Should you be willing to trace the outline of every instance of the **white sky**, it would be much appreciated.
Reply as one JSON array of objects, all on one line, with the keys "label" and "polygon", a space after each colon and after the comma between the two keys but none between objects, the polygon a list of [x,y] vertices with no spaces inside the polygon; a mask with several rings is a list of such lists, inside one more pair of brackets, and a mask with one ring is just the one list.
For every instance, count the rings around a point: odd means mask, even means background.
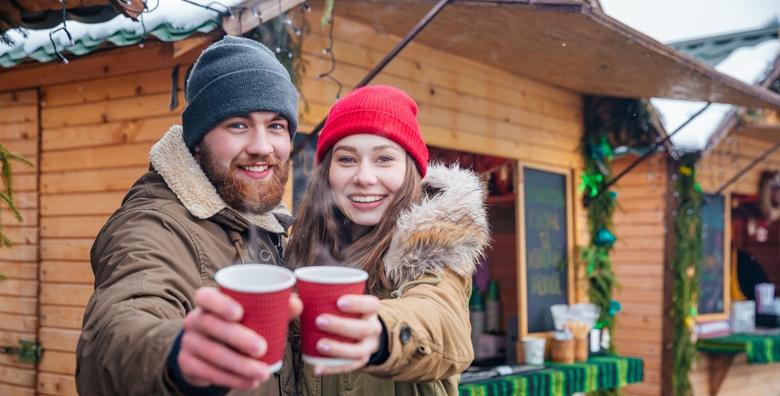
[{"label": "white sky", "polygon": [[605,13],[631,27],[662,42],[671,42],[757,28],[780,16],[780,0],[600,0]]}]

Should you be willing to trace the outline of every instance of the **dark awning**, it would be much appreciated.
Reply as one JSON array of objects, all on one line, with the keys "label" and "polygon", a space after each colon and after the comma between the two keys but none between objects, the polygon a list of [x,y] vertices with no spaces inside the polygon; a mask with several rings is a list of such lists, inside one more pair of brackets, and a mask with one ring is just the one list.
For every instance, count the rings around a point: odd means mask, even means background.
[{"label": "dark awning", "polygon": [[[745,84],[716,70],[618,22],[587,2],[576,0],[539,0],[533,1],[489,0],[461,1],[455,0],[414,40],[426,45],[485,63],[518,75],[532,78],[585,94],[625,97],[657,97],[709,101],[748,106],[780,108],[780,97],[766,89]],[[436,2],[429,0],[337,0],[335,15],[364,23],[378,30],[402,37]]]}]

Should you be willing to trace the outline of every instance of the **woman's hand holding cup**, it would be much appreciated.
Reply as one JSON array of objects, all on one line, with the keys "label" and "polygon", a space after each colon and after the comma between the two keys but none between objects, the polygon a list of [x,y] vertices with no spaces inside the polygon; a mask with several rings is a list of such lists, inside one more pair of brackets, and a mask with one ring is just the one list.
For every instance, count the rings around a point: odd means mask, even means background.
[{"label": "woman's hand holding cup", "polygon": [[297,287],[304,306],[301,318],[303,361],[314,366],[315,374],[324,375],[349,372],[364,366],[368,361],[372,353],[378,350],[382,326],[376,314],[380,304],[376,297],[363,294],[368,276],[365,271],[354,268],[338,266],[312,266],[296,269]]},{"label": "woman's hand holding cup", "polygon": [[319,315],[314,322],[321,331],[355,341],[349,342],[338,341],[330,338],[322,338],[316,343],[317,350],[324,355],[349,360],[348,364],[337,366],[323,366],[315,365],[315,375],[328,375],[351,372],[365,366],[372,354],[378,350],[382,327],[377,315],[377,311],[380,305],[378,297],[369,295],[345,295],[338,298],[337,305],[340,311],[347,314],[359,315],[359,318],[347,317],[325,313]]}]

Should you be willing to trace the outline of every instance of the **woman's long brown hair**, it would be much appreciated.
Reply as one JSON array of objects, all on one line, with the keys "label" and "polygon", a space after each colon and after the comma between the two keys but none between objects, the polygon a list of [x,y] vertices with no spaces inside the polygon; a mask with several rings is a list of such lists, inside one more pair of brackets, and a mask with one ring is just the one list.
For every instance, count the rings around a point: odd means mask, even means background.
[{"label": "woman's long brown hair", "polygon": [[289,267],[294,268],[318,264],[318,257],[324,253],[347,265],[365,270],[369,275],[366,291],[375,295],[387,290],[390,286],[385,275],[382,259],[391,242],[399,215],[413,204],[421,201],[422,195],[421,178],[413,160],[407,153],[406,170],[403,183],[377,225],[353,242],[350,235],[350,221],[341,213],[334,201],[329,183],[329,172],[333,150],[329,150],[312,175],[296,214],[296,219],[286,253],[286,261]]}]

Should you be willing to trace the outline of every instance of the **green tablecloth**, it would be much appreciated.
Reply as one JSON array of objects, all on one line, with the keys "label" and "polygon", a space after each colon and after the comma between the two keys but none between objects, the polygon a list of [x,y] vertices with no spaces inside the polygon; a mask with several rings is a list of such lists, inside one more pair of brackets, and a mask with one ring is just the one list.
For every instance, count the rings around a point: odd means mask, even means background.
[{"label": "green tablecloth", "polygon": [[772,335],[752,334],[733,334],[728,336],[706,339],[702,339],[697,342],[697,348],[701,351],[712,353],[728,353],[733,354],[745,352],[748,364],[765,364],[780,361],[780,335],[776,334]]},{"label": "green tablecloth", "polygon": [[476,383],[461,385],[459,394],[464,396],[566,396],[576,392],[586,392],[601,389],[611,389],[643,381],[643,363],[641,359],[628,357],[614,356],[604,356],[594,357],[583,363],[565,364],[547,363],[548,368],[540,371],[502,377]]}]

